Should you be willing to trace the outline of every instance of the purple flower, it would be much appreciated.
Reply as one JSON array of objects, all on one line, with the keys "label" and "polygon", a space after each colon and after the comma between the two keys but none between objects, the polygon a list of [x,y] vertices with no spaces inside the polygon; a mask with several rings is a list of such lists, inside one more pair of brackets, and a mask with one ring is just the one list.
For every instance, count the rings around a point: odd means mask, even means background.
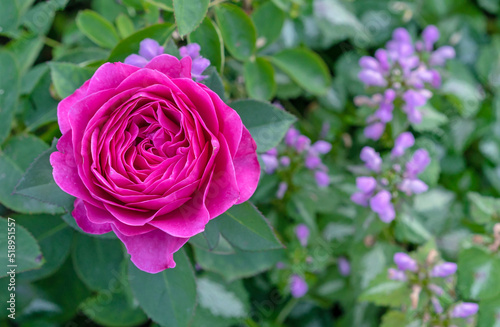
[{"label": "purple flower", "polygon": [[338,264],[339,273],[343,276],[348,276],[350,273],[351,269],[349,261],[344,257],[339,257],[337,262]]},{"label": "purple flower", "polygon": [[375,172],[380,172],[382,163],[382,160],[378,152],[376,152],[373,148],[366,146],[362,149],[360,156],[361,160],[364,161],[367,168]]},{"label": "purple flower", "polygon": [[401,191],[405,192],[409,197],[413,194],[419,194],[427,191],[428,190],[428,186],[422,181],[418,179],[406,179],[405,177],[398,187]]},{"label": "purple flower", "polygon": [[290,165],[291,161],[289,157],[287,156],[282,156],[279,160],[280,164],[284,167],[288,167]]},{"label": "purple flower", "polygon": [[379,61],[378,62],[375,58],[368,56],[364,56],[360,58],[359,63],[360,67],[361,67],[364,69],[378,71],[381,69]]},{"label": "purple flower", "polygon": [[265,153],[269,155],[276,156],[278,155],[278,151],[277,148],[272,148],[266,152]]},{"label": "purple flower", "polygon": [[189,56],[192,60],[192,64],[191,73],[196,82],[199,82],[209,77],[201,74],[210,66],[210,61],[207,59],[202,57],[200,54],[201,47],[196,43],[191,43],[187,45],[180,48],[179,49],[180,54],[182,58]]},{"label": "purple flower", "polygon": [[437,314],[441,314],[444,311],[442,306],[437,298],[433,296],[432,298],[431,296],[431,300],[434,310]]},{"label": "purple flower", "polygon": [[437,27],[433,25],[429,25],[424,29],[422,33],[422,37],[424,44],[425,50],[429,52],[432,51],[434,44],[439,38],[440,37],[440,33]]},{"label": "purple flower", "polygon": [[351,195],[351,201],[352,201],[357,204],[365,207],[368,206],[370,197],[370,195],[368,195],[362,192],[355,192],[355,193]]},{"label": "purple flower", "polygon": [[455,51],[453,47],[449,46],[442,46],[432,53],[429,60],[429,64],[432,66],[444,66],[445,62],[450,59],[453,59],[455,56]]},{"label": "purple flower", "polygon": [[320,166],[321,164],[322,163],[320,158],[314,154],[313,154],[309,152],[305,159],[305,165],[308,169],[312,170]]},{"label": "purple flower", "polygon": [[387,86],[387,82],[383,75],[379,72],[374,70],[368,69],[364,69],[359,72],[358,77],[362,82],[368,86],[376,86],[383,87]]},{"label": "purple flower", "polygon": [[295,143],[300,134],[300,132],[296,129],[294,127],[290,127],[285,136],[284,139],[287,146],[291,147],[295,146]]},{"label": "purple flower", "polygon": [[295,229],[295,233],[300,243],[303,247],[306,247],[308,243],[308,240],[310,235],[310,231],[308,227],[304,224],[298,224]]},{"label": "purple flower", "polygon": [[419,174],[423,172],[430,163],[431,159],[428,153],[425,149],[417,149],[410,160],[406,164],[405,177],[411,179],[415,179]]},{"label": "purple flower", "polygon": [[308,286],[304,279],[299,276],[295,274],[293,274],[290,279],[290,290],[293,297],[298,298],[302,297],[306,294],[308,290]]},{"label": "purple flower", "polygon": [[444,294],[444,290],[440,287],[434,284],[430,284],[428,287],[432,292],[438,296],[440,296]]},{"label": "purple flower", "polygon": [[399,157],[403,155],[406,149],[411,147],[414,145],[415,141],[413,134],[409,132],[405,132],[401,134],[396,138],[394,147],[391,152],[391,157],[394,158]]},{"label": "purple flower", "polygon": [[387,51],[384,49],[377,49],[375,53],[375,57],[379,62],[380,66],[383,71],[388,71],[390,68],[390,63],[389,63]]},{"label": "purple flower", "polygon": [[319,140],[312,145],[312,150],[320,154],[325,154],[331,151],[332,147],[332,145],[328,142],[323,140]]},{"label": "purple flower", "polygon": [[403,252],[399,252],[395,254],[393,258],[395,263],[398,267],[399,270],[416,272],[418,269],[418,263],[407,254]]},{"label": "purple flower", "polygon": [[262,160],[264,163],[264,169],[267,174],[273,174],[278,167],[279,165],[278,158],[274,155],[272,155],[265,153],[261,155]]},{"label": "purple flower", "polygon": [[389,268],[388,271],[388,278],[392,280],[402,281],[406,281],[407,279],[405,272],[397,269],[391,268]]},{"label": "purple flower", "polygon": [[382,190],[370,199],[369,203],[372,210],[379,215],[379,217],[383,222],[388,223],[395,219],[395,211],[393,206],[391,202],[391,195],[387,190]]},{"label": "purple flower", "polygon": [[295,143],[295,147],[298,153],[300,153],[309,148],[311,141],[309,138],[303,135],[299,135],[296,140]]},{"label": "purple flower", "polygon": [[321,188],[323,188],[327,187],[330,183],[330,179],[327,173],[323,171],[319,170],[315,172],[315,177],[317,185]]},{"label": "purple flower", "polygon": [[288,188],[288,184],[285,182],[281,182],[278,186],[278,190],[276,194],[276,197],[279,199],[283,199],[284,196]]},{"label": "purple flower", "polygon": [[276,268],[280,270],[285,268],[286,267],[285,263],[284,263],[280,261],[276,263]]},{"label": "purple flower", "polygon": [[463,302],[455,306],[452,311],[451,316],[453,318],[466,318],[470,316],[475,315],[478,311],[479,307],[478,304],[474,303]]},{"label": "purple flower", "polygon": [[379,140],[382,135],[385,129],[385,124],[381,122],[376,122],[364,128],[364,134],[366,138],[374,140]]},{"label": "purple flower", "polygon": [[134,66],[142,68],[151,60],[155,57],[164,53],[164,47],[160,46],[158,42],[152,39],[147,38],[140,42],[140,46],[139,55],[135,54],[130,55],[125,59],[124,63]]},{"label": "purple flower", "polygon": [[432,270],[430,274],[431,277],[437,277],[444,278],[452,275],[456,273],[457,268],[457,264],[449,262],[444,262],[444,263],[436,265]]},{"label": "purple flower", "polygon": [[377,185],[377,183],[376,179],[372,177],[363,176],[357,178],[356,181],[357,188],[365,194],[371,194],[375,189]]}]

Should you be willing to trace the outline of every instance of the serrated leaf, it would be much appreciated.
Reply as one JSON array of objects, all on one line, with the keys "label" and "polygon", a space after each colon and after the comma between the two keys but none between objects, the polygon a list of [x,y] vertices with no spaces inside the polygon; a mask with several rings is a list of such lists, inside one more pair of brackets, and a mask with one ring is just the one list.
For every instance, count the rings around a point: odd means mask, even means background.
[{"label": "serrated leaf", "polygon": [[482,224],[489,223],[493,218],[497,218],[500,213],[500,199],[495,198],[481,195],[477,193],[473,192],[468,192],[467,197],[471,203],[470,210],[472,218],[478,223]]},{"label": "serrated leaf", "polygon": [[409,302],[410,290],[406,282],[393,280],[389,280],[387,276],[387,272],[383,272],[372,281],[367,289],[360,295],[359,300],[362,301],[368,301],[381,306],[386,306],[399,307],[403,304]]},{"label": "serrated leaf", "polygon": [[182,36],[186,35],[190,33],[201,23],[207,12],[210,0],[173,0],[174,13],[176,22],[178,27],[179,33]]},{"label": "serrated leaf", "polygon": [[105,48],[112,49],[120,40],[117,32],[113,25],[107,20],[103,17],[97,13],[91,10],[84,10],[79,12],[76,19],[76,23],[81,32],[91,40],[98,45]]},{"label": "serrated leaf", "polygon": [[77,65],[69,63],[52,62],[48,64],[50,65],[52,79],[55,88],[60,97],[64,98],[72,94],[77,89],[81,87],[84,83],[86,81],[91,78],[95,71],[94,68],[81,67]]},{"label": "serrated leaf", "polygon": [[188,39],[190,43],[196,43],[200,45],[200,55],[210,60],[211,65],[215,66],[221,74],[224,64],[224,46],[221,34],[217,27],[210,18],[206,17],[200,25],[194,31],[189,34]]},{"label": "serrated leaf", "polygon": [[321,95],[325,94],[331,82],[331,77],[328,68],[320,56],[310,50],[303,48],[296,48],[294,49],[285,49],[271,57],[271,61],[282,70],[286,73],[298,84],[306,90],[316,95]]},{"label": "serrated leaf", "polygon": [[276,237],[270,225],[254,205],[248,202],[234,206],[217,218],[217,223],[219,231],[224,237],[228,241],[234,246],[244,251],[260,251],[265,250],[278,249],[283,247]]},{"label": "serrated leaf", "polygon": [[196,282],[192,266],[183,250],[181,250],[174,254],[176,265],[175,269],[168,269],[156,274],[150,274],[140,270],[130,262],[129,267],[129,278],[132,290],[141,307],[152,320],[162,325],[177,327],[187,327],[192,319],[195,310],[197,293],[196,286]]},{"label": "serrated leaf", "polygon": [[226,47],[233,57],[239,60],[247,60],[255,53],[256,47],[256,40],[257,36],[255,26],[251,20],[241,8],[231,4],[223,4],[216,6],[215,11],[216,20],[220,29],[224,43]]},{"label": "serrated leaf", "polygon": [[255,100],[241,100],[230,103],[230,106],[237,111],[246,127],[247,127],[257,144],[257,148],[258,152],[264,152],[278,145],[291,125],[296,119],[290,114],[267,103]]},{"label": "serrated leaf", "polygon": [[244,65],[244,72],[245,84],[247,91],[251,98],[262,100],[270,100],[274,95],[276,91],[276,83],[274,77],[274,69],[270,62],[266,59],[260,57],[255,59],[255,61],[247,61]]},{"label": "serrated leaf", "polygon": [[[4,268],[0,273],[0,277],[5,277],[10,269],[14,269],[16,273],[17,273],[38,268],[43,264],[42,255],[40,248],[35,238],[22,226],[16,223],[12,218],[8,219],[0,217],[0,226],[3,232],[0,235],[0,262]],[[9,244],[9,241],[14,242],[13,244]],[[9,245],[14,248],[9,249]],[[9,265],[17,265],[14,267]]]}]

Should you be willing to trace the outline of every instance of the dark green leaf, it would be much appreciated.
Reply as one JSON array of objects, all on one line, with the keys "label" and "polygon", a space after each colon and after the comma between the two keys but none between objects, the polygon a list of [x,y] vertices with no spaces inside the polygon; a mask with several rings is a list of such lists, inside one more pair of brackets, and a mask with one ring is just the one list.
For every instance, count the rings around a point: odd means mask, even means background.
[{"label": "dark green leaf", "polygon": [[14,56],[17,61],[19,70],[20,72],[20,76],[24,75],[33,64],[39,55],[40,52],[44,45],[42,36],[26,33],[19,38],[10,42],[6,47]]},{"label": "dark green leaf", "polygon": [[43,264],[42,254],[39,246],[35,238],[22,226],[18,224],[11,218],[7,219],[0,217],[0,228],[3,231],[0,238],[0,247],[1,251],[0,256],[0,262],[4,268],[0,273],[0,277],[5,277],[10,269],[14,269],[16,273],[17,273],[38,268]]},{"label": "dark green leaf", "polygon": [[331,77],[328,68],[322,59],[316,53],[304,48],[297,48],[295,49],[287,49],[280,52],[271,57],[272,62],[291,77],[294,81],[306,90],[314,94],[319,95],[325,94],[331,82]]},{"label": "dark green leaf", "polygon": [[295,117],[283,110],[277,108],[268,103],[255,100],[241,100],[230,103],[230,106],[237,111],[246,127],[247,127],[257,144],[258,152],[264,152],[278,145],[293,122],[296,120]]},{"label": "dark green leaf", "polygon": [[120,39],[113,25],[103,17],[97,13],[93,11],[89,10],[84,10],[79,12],[76,19],[76,23],[81,32],[91,40],[98,45],[105,48],[112,49],[118,43]]},{"label": "dark green leaf", "polygon": [[2,77],[0,80],[0,145],[6,139],[12,127],[12,122],[18,98],[20,79],[16,61],[13,55],[6,51],[0,51],[0,74]]},{"label": "dark green leaf", "polygon": [[257,44],[259,48],[263,48],[271,44],[278,39],[281,33],[282,28],[285,21],[285,13],[281,10],[274,4],[270,1],[261,5],[254,10],[252,14],[252,19],[255,25],[257,31],[258,39]]},{"label": "dark green leaf", "polygon": [[220,76],[214,67],[209,67],[203,74],[209,76],[201,82],[204,84],[217,94],[225,103],[227,100],[225,93],[225,90],[223,82]]},{"label": "dark green leaf", "polygon": [[75,235],[76,239],[72,254],[75,270],[83,282],[92,290],[106,290],[109,286],[111,282],[119,276],[120,272],[120,266],[124,260],[124,254],[121,242],[117,240],[106,239],[90,237],[80,233]]},{"label": "dark green leaf", "polygon": [[363,292],[359,298],[360,301],[368,301],[381,306],[388,306],[399,307],[405,303],[409,303],[410,290],[406,282],[393,280],[389,280],[387,276],[387,272],[384,272],[375,278],[367,289]]},{"label": "dark green leaf", "polygon": [[92,76],[95,71],[93,68],[81,67],[77,65],[69,63],[51,62],[49,65],[51,69],[51,74],[55,89],[61,98],[64,98],[72,94],[75,90],[79,88]]},{"label": "dark green leaf", "polygon": [[189,34],[188,39],[190,43],[198,43],[201,49],[200,54],[204,57],[210,60],[211,65],[215,66],[219,72],[223,72],[222,71],[224,64],[224,48],[222,38],[219,31],[210,18],[206,17],[200,25],[196,30]]},{"label": "dark green leaf", "polygon": [[179,32],[180,35],[183,36],[192,32],[201,23],[207,12],[210,0],[173,0],[174,12],[175,17]]},{"label": "dark green leaf", "polygon": [[117,27],[119,33],[122,38],[125,38],[129,36],[135,32],[135,29],[133,21],[125,14],[121,13],[116,19],[116,23]]},{"label": "dark green leaf", "polygon": [[160,24],[152,25],[140,30],[119,42],[116,46],[112,51],[107,61],[111,62],[115,62],[122,61],[128,56],[132,54],[138,54],[140,46],[140,42],[147,38],[153,39],[157,41],[161,44],[165,43],[175,29],[175,26],[169,23],[162,23]]},{"label": "dark green leaf", "polygon": [[247,60],[254,54],[256,47],[256,32],[254,24],[242,9],[232,4],[224,4],[216,6],[215,11],[216,19],[219,27],[226,47],[233,57],[239,60]]},{"label": "dark green leaf", "polygon": [[189,242],[194,245],[206,250],[210,251],[216,248],[219,242],[220,234],[218,224],[219,219],[211,219],[205,227],[204,232],[198,234],[190,238]]},{"label": "dark green leaf", "polygon": [[163,326],[181,327],[188,326],[194,314],[196,303],[196,282],[193,269],[189,260],[182,249],[173,255],[177,266],[172,269],[168,269],[156,274],[151,274],[140,270],[130,262],[129,267],[129,277],[132,290],[141,307],[151,319]]},{"label": "dark green leaf", "polygon": [[474,192],[470,192],[466,195],[471,203],[470,210],[472,218],[478,223],[484,224],[490,222],[494,218],[499,217],[500,211],[500,200],[492,197],[484,196]]},{"label": "dark green leaf", "polygon": [[274,70],[272,65],[267,59],[258,57],[253,61],[249,61],[245,62],[244,69],[245,86],[250,97],[260,100],[270,100],[274,95],[276,91],[276,84],[274,78]]},{"label": "dark green leaf", "polygon": [[244,251],[257,251],[278,249],[283,247],[276,237],[270,225],[254,205],[248,202],[234,206],[217,218],[218,227],[223,237],[234,246]]}]

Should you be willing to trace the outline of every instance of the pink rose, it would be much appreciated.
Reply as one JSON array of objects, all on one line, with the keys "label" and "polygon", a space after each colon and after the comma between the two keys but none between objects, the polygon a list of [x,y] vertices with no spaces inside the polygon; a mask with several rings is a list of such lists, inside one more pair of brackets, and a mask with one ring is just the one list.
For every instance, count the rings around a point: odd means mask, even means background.
[{"label": "pink rose", "polygon": [[181,60],[169,55],[160,55],[141,68],[121,63],[107,63],[100,67],[89,81],[58,105],[58,120],[62,135],[50,159],[56,183],[66,192],[76,197],[73,215],[77,223],[87,233],[100,234],[113,231],[125,245],[135,265],[146,272],[154,273],[176,266],[172,255],[187,242],[189,238],[203,231],[207,223],[233,206],[248,200],[255,190],[259,179],[260,169],[256,153],[256,144],[237,113],[223,102],[212,90],[191,80],[191,57],[186,57]]}]

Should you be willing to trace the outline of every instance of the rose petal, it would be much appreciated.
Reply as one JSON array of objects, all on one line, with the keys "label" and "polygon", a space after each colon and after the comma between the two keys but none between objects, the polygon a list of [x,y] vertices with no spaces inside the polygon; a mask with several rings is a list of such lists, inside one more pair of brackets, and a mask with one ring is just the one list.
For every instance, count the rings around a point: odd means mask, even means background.
[{"label": "rose petal", "polygon": [[240,193],[240,197],[236,204],[239,204],[248,200],[252,196],[256,189],[259,181],[261,171],[259,162],[257,157],[256,150],[257,147],[255,142],[247,129],[244,126],[241,141],[236,155],[233,159],[233,163],[236,175],[238,186]]},{"label": "rose petal", "polygon": [[92,94],[104,90],[116,88],[123,80],[134,72],[135,72],[141,68],[130,65],[125,64],[118,62],[113,63],[106,63],[99,67],[90,80],[90,83],[88,89],[87,94]]},{"label": "rose petal", "polygon": [[112,227],[110,223],[98,224],[94,223],[89,220],[87,216],[87,212],[85,208],[84,202],[80,199],[76,199],[75,202],[74,209],[72,215],[75,219],[78,226],[85,232],[93,234],[103,234],[111,231]]},{"label": "rose petal", "polygon": [[173,259],[173,254],[181,248],[189,239],[176,237],[167,234],[159,230],[155,230],[144,234],[133,236],[127,236],[123,234],[118,230],[114,228],[114,230],[119,239],[125,244],[128,252],[131,256],[131,261],[140,269],[149,273],[157,273],[166,269],[175,267],[175,263]]},{"label": "rose petal", "polygon": [[86,96],[88,87],[91,80],[88,80],[79,88],[71,95],[62,100],[58,105],[57,112],[59,127],[63,135],[65,133],[71,128],[69,120],[69,112],[72,107],[75,103],[81,99]]},{"label": "rose petal", "polygon": [[[183,60],[181,61],[175,57],[167,54],[163,54],[152,59],[145,67],[149,69],[156,70],[164,74],[170,78],[177,78],[186,77],[190,78],[191,62],[190,60]],[[189,73],[187,70],[189,67]]]}]

